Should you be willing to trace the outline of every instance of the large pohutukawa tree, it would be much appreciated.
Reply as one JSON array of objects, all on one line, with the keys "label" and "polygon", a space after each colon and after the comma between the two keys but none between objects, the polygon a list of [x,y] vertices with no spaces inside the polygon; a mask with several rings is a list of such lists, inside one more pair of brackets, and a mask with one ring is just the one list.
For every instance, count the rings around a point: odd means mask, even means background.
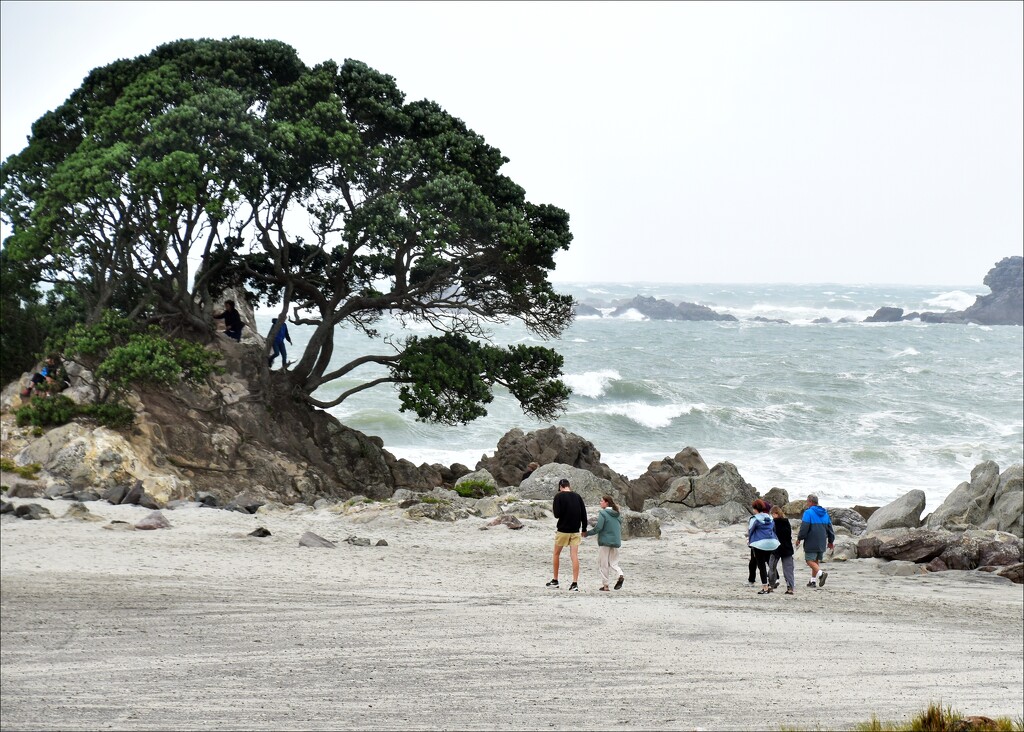
[{"label": "large pohutukawa tree", "polygon": [[[569,247],[568,214],[554,206],[528,203],[524,190],[499,172],[507,158],[430,100],[407,103],[392,78],[355,61],[304,66],[292,48],[280,42],[236,39],[174,42],[143,56],[94,70],[64,104],[35,123],[28,146],[0,168],[3,214],[14,232],[4,243],[4,261],[32,262],[40,280],[67,294],[90,323],[110,308],[175,329],[212,331],[211,304],[224,287],[237,284],[314,330],[306,349],[286,377],[313,406],[329,407],[362,390],[383,383],[397,384],[402,405],[424,420],[457,423],[484,415],[495,385],[505,385],[529,415],[550,419],[562,410],[570,392],[560,380],[562,358],[549,347],[495,347],[487,338],[489,325],[517,318],[542,337],[557,337],[572,320],[572,298],[556,293],[548,280],[556,252]],[[385,346],[339,366],[332,358],[335,328],[350,324]],[[369,364],[385,365],[387,373],[326,402],[312,396],[319,387]],[[376,330],[384,315],[431,324],[437,334],[397,341]]]}]

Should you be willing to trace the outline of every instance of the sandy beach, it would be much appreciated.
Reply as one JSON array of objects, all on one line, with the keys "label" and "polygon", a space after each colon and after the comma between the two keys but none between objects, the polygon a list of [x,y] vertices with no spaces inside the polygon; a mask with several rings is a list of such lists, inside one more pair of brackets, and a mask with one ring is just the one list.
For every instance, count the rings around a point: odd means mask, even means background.
[{"label": "sandy beach", "polygon": [[[403,518],[401,509],[369,505],[345,514],[332,510],[273,510],[259,516],[192,507],[163,511],[173,528],[153,531],[105,531],[110,520],[137,521],[150,512],[137,506],[86,504],[101,522],[62,518],[69,502],[39,500],[58,518],[31,522],[4,515],[0,535],[0,707],[3,729],[730,729],[845,729],[876,714],[887,720],[906,719],[936,701],[969,715],[1024,716],[1024,589],[974,571],[893,578],[882,573],[880,560],[832,562],[826,588],[806,588],[807,569],[797,562],[797,595],[760,595],[746,584],[747,551],[741,525],[706,533],[676,523],[663,525],[663,538],[628,540],[621,551],[626,584],[619,592],[599,593],[595,543],[582,547],[581,593],[547,589],[554,519],[526,521],[524,530],[480,529],[488,520],[472,518],[449,524]],[[307,530],[339,543],[336,549],[299,548],[297,539]],[[388,546],[354,546],[343,542],[350,535],[388,541]],[[263,540],[245,536],[260,525],[273,533]],[[563,587],[571,576],[564,557]]]}]

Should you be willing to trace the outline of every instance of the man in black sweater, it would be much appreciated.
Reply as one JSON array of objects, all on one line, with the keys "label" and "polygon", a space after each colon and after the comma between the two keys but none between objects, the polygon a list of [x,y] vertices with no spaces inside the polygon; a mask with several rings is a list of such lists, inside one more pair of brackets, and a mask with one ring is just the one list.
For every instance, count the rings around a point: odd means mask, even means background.
[{"label": "man in black sweater", "polygon": [[579,591],[578,586],[579,565],[578,550],[581,539],[586,533],[588,523],[585,504],[581,496],[571,490],[569,479],[559,480],[559,489],[553,501],[552,510],[557,520],[553,557],[553,579],[545,586],[558,589],[559,585],[558,579],[560,554],[563,547],[569,546],[573,568],[573,579],[568,591]]}]

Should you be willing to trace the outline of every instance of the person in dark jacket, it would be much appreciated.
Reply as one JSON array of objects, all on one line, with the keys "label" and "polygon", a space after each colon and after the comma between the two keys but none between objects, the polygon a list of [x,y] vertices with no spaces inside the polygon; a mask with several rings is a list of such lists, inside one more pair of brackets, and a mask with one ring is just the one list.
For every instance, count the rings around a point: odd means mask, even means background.
[{"label": "person in dark jacket", "polygon": [[221,313],[212,315],[214,319],[223,319],[225,322],[225,334],[229,337],[240,342],[242,333],[243,323],[240,315],[236,308],[234,300],[226,300],[224,309]]},{"label": "person in dark jacket", "polygon": [[780,507],[776,506],[769,511],[774,523],[776,535],[780,543],[779,547],[773,552],[769,562],[769,582],[773,588],[777,588],[779,583],[778,565],[781,562],[787,586],[785,594],[790,595],[795,594],[794,549],[792,543],[792,532],[791,525]]},{"label": "person in dark jacket", "polygon": [[559,481],[559,488],[552,505],[552,511],[557,520],[553,557],[553,579],[546,584],[546,587],[559,588],[559,561],[562,548],[569,546],[573,570],[573,580],[568,590],[578,592],[579,561],[578,551],[581,538],[586,535],[588,522],[585,503],[580,495],[572,491],[569,480],[564,478]]},{"label": "person in dark jacket", "polygon": [[599,569],[602,581],[601,591],[609,591],[609,583],[611,576],[618,576],[614,587],[617,591],[624,585],[624,576],[618,563],[619,549],[621,545],[621,519],[617,504],[611,496],[603,495],[601,501],[597,521],[592,532],[588,532],[588,536],[596,533],[599,547],[598,554]]},{"label": "person in dark jacket", "polygon": [[826,549],[833,549],[835,536],[829,515],[826,510],[819,505],[818,498],[814,493],[807,497],[806,508],[802,516],[800,529],[795,544],[795,548],[799,548],[801,542],[804,541],[804,551],[806,563],[812,572],[812,576],[807,587],[823,587],[827,578],[828,572],[821,570],[819,562],[824,559]]}]

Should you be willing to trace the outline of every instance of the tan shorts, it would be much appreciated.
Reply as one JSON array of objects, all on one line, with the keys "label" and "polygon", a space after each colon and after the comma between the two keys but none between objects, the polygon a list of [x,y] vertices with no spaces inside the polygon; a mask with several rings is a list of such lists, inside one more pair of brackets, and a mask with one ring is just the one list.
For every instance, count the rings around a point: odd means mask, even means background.
[{"label": "tan shorts", "polygon": [[555,543],[556,547],[578,546],[581,542],[581,532],[570,533],[558,532],[556,530]]}]

